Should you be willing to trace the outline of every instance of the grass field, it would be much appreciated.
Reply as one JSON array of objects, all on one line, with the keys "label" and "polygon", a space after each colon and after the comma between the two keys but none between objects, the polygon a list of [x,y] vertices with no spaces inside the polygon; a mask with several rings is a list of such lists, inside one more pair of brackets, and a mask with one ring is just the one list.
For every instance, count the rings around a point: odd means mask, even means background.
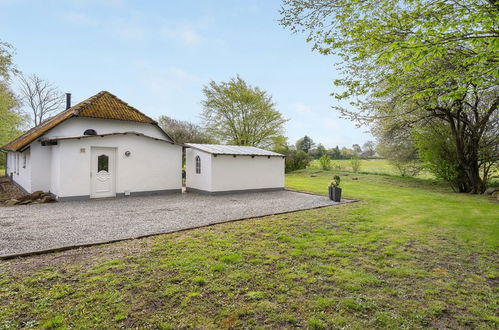
[{"label": "grass field", "polygon": [[[359,172],[363,173],[374,174],[382,174],[398,176],[401,174],[388,160],[382,159],[363,159],[359,161],[361,165],[359,171]],[[345,172],[353,171],[350,164],[350,160],[331,160],[331,167],[334,171],[334,169]],[[313,160],[309,165],[309,169],[314,170],[321,169],[321,166],[318,160]],[[425,178],[429,179],[433,178],[433,175],[424,170],[417,175],[418,178]]]},{"label": "grass field", "polygon": [[[431,180],[341,172],[344,196],[362,200],[356,203],[224,224],[183,232],[0,263],[0,328],[35,327],[51,328],[66,327],[92,328],[123,327],[173,328],[184,327],[223,328],[266,328],[301,327],[314,329],[329,328],[497,328],[499,321],[497,310],[499,220],[499,204],[485,197],[451,193],[445,185]],[[286,175],[287,187],[323,194],[334,172],[309,169]]]}]

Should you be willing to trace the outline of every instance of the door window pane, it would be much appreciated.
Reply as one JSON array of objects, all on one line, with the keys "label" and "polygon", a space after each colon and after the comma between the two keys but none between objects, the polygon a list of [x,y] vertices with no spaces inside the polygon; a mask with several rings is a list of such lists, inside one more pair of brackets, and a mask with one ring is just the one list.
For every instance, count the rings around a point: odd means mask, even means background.
[{"label": "door window pane", "polygon": [[106,155],[102,155],[98,156],[98,168],[97,172],[104,171],[109,172],[109,157]]}]

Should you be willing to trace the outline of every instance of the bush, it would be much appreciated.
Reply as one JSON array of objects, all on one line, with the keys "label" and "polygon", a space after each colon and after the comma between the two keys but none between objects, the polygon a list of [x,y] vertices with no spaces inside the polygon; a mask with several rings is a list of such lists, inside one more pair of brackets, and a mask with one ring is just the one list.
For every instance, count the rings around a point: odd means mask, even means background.
[{"label": "bush", "polygon": [[308,165],[310,161],[311,160],[309,155],[303,151],[301,150],[288,150],[285,155],[286,155],[285,162],[285,172],[289,172],[301,169],[305,169]]},{"label": "bush", "polygon": [[341,162],[332,162],[332,163],[331,167],[335,170],[342,171],[340,170],[344,170],[344,167]]},{"label": "bush", "polygon": [[413,177],[419,174],[421,170],[421,162],[419,161],[403,162],[405,161],[390,160],[390,163],[395,167],[396,167],[399,172],[401,176],[408,176]]},{"label": "bush", "polygon": [[320,163],[322,169],[325,170],[329,170],[331,167],[331,159],[327,154],[323,154],[319,159],[319,163]]},{"label": "bush", "polygon": [[357,156],[355,156],[350,159],[350,165],[353,171],[354,172],[358,172],[360,169],[361,165],[361,161],[359,157]]}]

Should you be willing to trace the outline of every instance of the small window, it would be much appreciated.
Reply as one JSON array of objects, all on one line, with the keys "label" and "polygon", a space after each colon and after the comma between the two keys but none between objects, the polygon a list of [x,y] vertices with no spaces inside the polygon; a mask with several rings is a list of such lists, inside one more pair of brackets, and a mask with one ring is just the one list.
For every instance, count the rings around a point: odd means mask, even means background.
[{"label": "small window", "polygon": [[201,160],[199,156],[196,156],[195,160],[196,164],[195,163],[196,167],[196,174],[201,174]]},{"label": "small window", "polygon": [[88,129],[84,131],[84,135],[97,135],[97,132],[93,129]]},{"label": "small window", "polygon": [[109,172],[109,157],[106,155],[102,155],[98,156],[98,168],[97,172],[104,171]]},{"label": "small window", "polygon": [[26,154],[24,154],[23,157],[23,168],[26,168],[27,158]]}]

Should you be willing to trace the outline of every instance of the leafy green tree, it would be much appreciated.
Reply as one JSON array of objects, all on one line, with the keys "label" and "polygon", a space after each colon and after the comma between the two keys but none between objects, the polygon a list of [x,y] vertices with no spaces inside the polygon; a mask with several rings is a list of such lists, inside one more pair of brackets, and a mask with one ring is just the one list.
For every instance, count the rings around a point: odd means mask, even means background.
[{"label": "leafy green tree", "polygon": [[315,144],[311,138],[305,135],[304,137],[297,140],[296,145],[296,149],[304,151],[306,153],[308,153],[310,149],[312,149],[315,145]]},{"label": "leafy green tree", "polygon": [[[388,160],[399,172],[401,176],[416,176],[420,171],[422,165],[418,155],[416,147],[414,145],[412,138],[403,134],[398,135],[393,132],[382,132],[385,134],[377,136],[378,140],[377,151],[381,157]],[[405,131],[401,132],[405,134]]]},{"label": "leafy green tree", "polygon": [[[13,74],[17,73],[17,71],[12,60],[14,52],[14,48],[10,44],[0,41],[0,146],[4,145],[22,133],[21,130],[24,118],[18,111],[18,101],[12,92],[9,87],[10,79]],[[0,152],[0,167],[5,167],[5,154]]]},{"label": "leafy green tree", "polygon": [[271,150],[275,152],[284,154],[289,150],[288,143],[287,144],[288,140],[287,137],[283,136],[277,136],[272,138],[271,149]]},{"label": "leafy green tree", "polygon": [[341,152],[338,146],[337,146],[333,148],[328,152],[331,154],[331,158],[337,160],[342,158],[341,153]]},{"label": "leafy green tree", "polygon": [[14,51],[14,47],[10,44],[6,42],[0,41],[0,80],[5,82],[9,80],[12,75],[18,72],[13,62]]},{"label": "leafy green tree", "polygon": [[308,154],[313,158],[315,159],[319,159],[322,155],[327,154],[327,150],[323,145],[319,143],[315,148],[309,150]]},{"label": "leafy green tree", "polygon": [[368,141],[364,143],[362,147],[362,157],[367,158],[373,157],[375,155],[376,151],[376,146],[374,141]]},{"label": "leafy green tree", "polygon": [[302,150],[289,150],[284,154],[286,155],[285,160],[285,173],[301,169],[305,169],[308,165],[310,163],[311,157],[306,153]]},{"label": "leafy green tree", "polygon": [[204,98],[202,102],[203,110],[201,117],[208,134],[221,142],[230,144],[256,146],[266,148],[272,148],[275,138],[283,136],[285,122],[287,121],[277,109],[270,95],[257,87],[249,86],[241,77],[237,76],[228,81],[219,83],[212,81],[203,88]]},{"label": "leafy green tree", "polygon": [[491,143],[482,139],[494,136],[498,114],[499,96],[498,90],[499,68],[499,7],[496,1],[478,0],[404,0],[400,1],[382,0],[284,0],[281,23],[295,32],[306,32],[315,49],[326,55],[332,54],[340,56],[344,61],[341,78],[335,81],[336,85],[342,87],[342,92],[333,94],[340,99],[355,99],[352,103],[359,111],[336,107],[345,117],[367,124],[396,117],[408,130],[423,128],[433,122],[446,125],[455,150],[456,166],[461,182],[459,192],[481,193],[485,188],[485,182],[480,174],[483,169],[483,155],[487,155],[487,164],[497,163],[499,156]]},{"label": "leafy green tree", "polygon": [[448,139],[449,132],[449,128],[443,124],[438,127],[433,127],[431,130],[421,131],[415,134],[415,139],[417,148],[422,158],[426,163],[427,168],[438,178],[442,179],[450,184],[455,191],[461,191],[463,182],[459,176],[457,156],[453,151],[455,148],[453,140]]},{"label": "leafy green tree", "polygon": [[198,125],[192,123],[187,121],[177,120],[164,115],[159,117],[158,122],[159,126],[176,142],[181,144],[186,143],[215,143],[216,141],[207,134],[203,128]]},{"label": "leafy green tree", "polygon": [[341,159],[350,159],[355,156],[355,152],[351,149],[344,147],[340,149],[341,155]]},{"label": "leafy green tree", "polygon": [[352,147],[352,149],[355,155],[360,156],[362,152],[362,150],[359,144],[353,144]]}]

